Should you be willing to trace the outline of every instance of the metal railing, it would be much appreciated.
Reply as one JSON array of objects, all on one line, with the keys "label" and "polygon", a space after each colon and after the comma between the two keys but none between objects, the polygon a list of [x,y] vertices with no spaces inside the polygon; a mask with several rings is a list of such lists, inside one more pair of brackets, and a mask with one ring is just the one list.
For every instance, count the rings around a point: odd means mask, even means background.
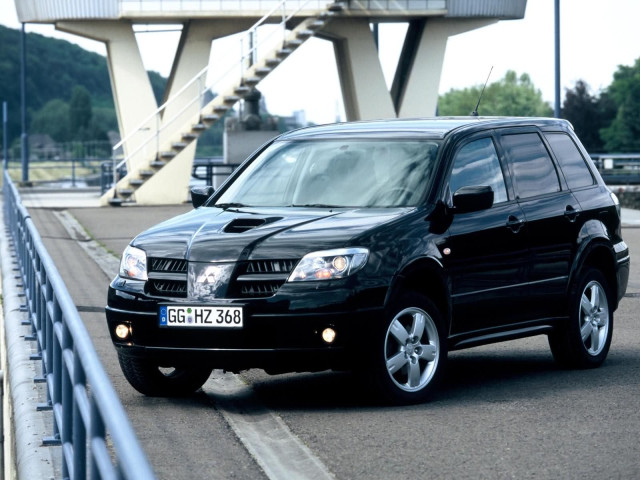
[{"label": "metal railing", "polygon": [[[227,49],[231,54],[238,53],[239,61],[232,61],[228,68],[222,68],[216,77],[207,65],[161,106],[147,117],[132,131],[113,147],[114,152],[127,145],[126,157],[118,162],[115,155],[113,173],[118,172],[125,164],[129,172],[134,171],[139,163],[148,161],[160,154],[162,146],[171,143],[171,138],[164,138],[164,131],[172,132],[169,127],[173,125],[187,125],[200,116],[200,110],[208,99],[212,100],[216,94],[241,85],[248,69],[265,49],[275,49],[279,42],[285,42],[287,34],[287,23],[312,0],[279,0],[267,14],[240,36],[237,48]],[[260,35],[258,42],[258,32],[263,27],[267,30]],[[296,8],[291,10],[291,4],[295,4]],[[193,115],[196,106],[197,110]]]},{"label": "metal railing", "polygon": [[621,154],[603,153],[601,154],[592,154],[591,157],[595,164],[603,179],[607,185],[636,185],[640,184],[640,153],[629,153]]},{"label": "metal railing", "polygon": [[53,423],[51,437],[42,440],[45,445],[61,445],[62,477],[72,479],[122,479],[149,480],[155,477],[130,424],[123,407],[101,364],[92,342],[62,279],[45,247],[28,212],[21,202],[17,189],[5,170],[3,188],[5,221],[17,253],[19,270],[23,281],[26,305],[33,338],[37,343],[38,354],[41,358],[42,380],[46,382],[47,404],[43,407],[52,410]]}]

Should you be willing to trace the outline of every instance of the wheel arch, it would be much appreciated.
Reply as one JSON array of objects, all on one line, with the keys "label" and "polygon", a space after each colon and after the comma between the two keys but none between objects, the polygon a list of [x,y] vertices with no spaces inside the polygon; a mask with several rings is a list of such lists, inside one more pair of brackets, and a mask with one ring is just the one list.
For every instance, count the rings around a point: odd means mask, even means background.
[{"label": "wheel arch", "polygon": [[402,268],[400,272],[394,278],[391,287],[388,291],[385,301],[385,305],[389,305],[401,292],[410,291],[414,291],[424,295],[430,299],[439,310],[446,322],[447,331],[449,331],[451,306],[450,297],[450,283],[443,267],[439,260],[433,257],[422,257],[411,262]]},{"label": "wheel arch", "polygon": [[576,280],[580,278],[584,271],[589,268],[595,268],[601,271],[608,283],[608,296],[612,306],[612,310],[616,309],[618,305],[617,293],[617,286],[616,261],[615,254],[609,244],[603,239],[595,239],[584,246],[579,254],[571,273],[569,284],[569,294],[575,294]]}]

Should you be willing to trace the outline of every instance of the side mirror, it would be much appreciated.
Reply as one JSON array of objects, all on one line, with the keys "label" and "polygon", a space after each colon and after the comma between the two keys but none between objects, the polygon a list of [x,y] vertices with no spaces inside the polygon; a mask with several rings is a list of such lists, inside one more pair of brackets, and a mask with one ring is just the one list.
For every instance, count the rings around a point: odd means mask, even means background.
[{"label": "side mirror", "polygon": [[192,203],[194,208],[197,208],[204,204],[208,199],[215,191],[214,187],[210,186],[196,186],[191,188],[191,197]]},{"label": "side mirror", "polygon": [[494,199],[494,192],[490,186],[468,186],[458,189],[453,196],[454,213],[466,213],[489,209],[493,205]]}]

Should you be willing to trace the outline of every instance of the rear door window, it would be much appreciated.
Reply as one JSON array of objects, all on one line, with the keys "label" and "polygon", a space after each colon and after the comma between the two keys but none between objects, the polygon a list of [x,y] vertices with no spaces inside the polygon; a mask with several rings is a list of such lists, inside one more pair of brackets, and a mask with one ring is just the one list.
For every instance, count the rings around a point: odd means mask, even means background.
[{"label": "rear door window", "polygon": [[554,164],[540,136],[535,132],[513,134],[506,134],[501,137],[501,142],[506,154],[511,161],[517,196],[522,199],[545,194],[560,192],[560,184],[557,172]]},{"label": "rear door window", "polygon": [[570,136],[564,133],[559,132],[557,133],[545,133],[545,136],[564,174],[565,179],[570,189],[574,189],[594,185],[594,179],[588,166],[583,156],[576,145],[570,137]]}]

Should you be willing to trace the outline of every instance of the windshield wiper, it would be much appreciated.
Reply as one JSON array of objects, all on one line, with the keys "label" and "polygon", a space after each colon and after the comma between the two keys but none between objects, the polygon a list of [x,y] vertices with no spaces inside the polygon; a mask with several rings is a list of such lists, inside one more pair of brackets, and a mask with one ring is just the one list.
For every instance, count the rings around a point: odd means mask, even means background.
[{"label": "windshield wiper", "polygon": [[222,203],[216,204],[213,206],[226,210],[232,208],[237,208],[248,207],[250,206],[241,203],[235,202],[231,202],[229,203]]},{"label": "windshield wiper", "polygon": [[312,208],[342,208],[344,207],[338,205],[324,204],[318,203],[316,204],[294,204],[290,205],[291,207]]}]

